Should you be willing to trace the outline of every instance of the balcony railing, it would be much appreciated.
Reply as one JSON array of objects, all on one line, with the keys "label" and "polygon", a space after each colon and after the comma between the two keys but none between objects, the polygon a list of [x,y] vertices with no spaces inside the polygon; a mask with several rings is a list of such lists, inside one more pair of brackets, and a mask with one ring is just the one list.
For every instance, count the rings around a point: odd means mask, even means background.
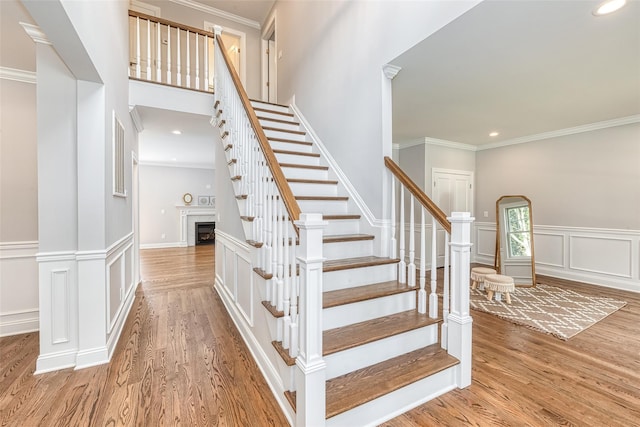
[{"label": "balcony railing", "polygon": [[161,84],[209,92],[213,92],[214,34],[203,30],[129,10],[130,46],[129,77]]}]

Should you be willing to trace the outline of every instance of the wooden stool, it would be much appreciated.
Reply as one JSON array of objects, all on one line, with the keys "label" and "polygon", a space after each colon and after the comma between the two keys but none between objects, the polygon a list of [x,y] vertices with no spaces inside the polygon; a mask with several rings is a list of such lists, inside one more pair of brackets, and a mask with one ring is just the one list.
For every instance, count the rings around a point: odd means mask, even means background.
[{"label": "wooden stool", "polygon": [[510,292],[515,291],[515,286],[513,278],[508,276],[497,274],[489,274],[484,277],[484,285],[487,292],[487,297],[490,301],[493,297],[494,291],[496,294],[496,301],[500,300],[499,294],[505,293],[507,303],[511,304]]},{"label": "wooden stool", "polygon": [[485,276],[489,274],[496,274],[496,270],[491,268],[483,267],[472,267],[470,276],[472,281],[471,289],[475,289],[479,285],[481,290],[485,289],[483,284]]}]

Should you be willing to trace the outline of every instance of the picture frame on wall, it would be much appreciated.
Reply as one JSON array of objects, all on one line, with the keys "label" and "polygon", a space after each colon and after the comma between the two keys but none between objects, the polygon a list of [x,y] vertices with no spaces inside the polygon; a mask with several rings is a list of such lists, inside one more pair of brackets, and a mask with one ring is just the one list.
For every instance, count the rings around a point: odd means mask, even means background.
[{"label": "picture frame on wall", "polygon": [[201,206],[208,206],[209,204],[210,196],[198,196],[198,205]]},{"label": "picture frame on wall", "polygon": [[209,206],[214,207],[215,207],[215,196],[210,196],[209,199]]}]

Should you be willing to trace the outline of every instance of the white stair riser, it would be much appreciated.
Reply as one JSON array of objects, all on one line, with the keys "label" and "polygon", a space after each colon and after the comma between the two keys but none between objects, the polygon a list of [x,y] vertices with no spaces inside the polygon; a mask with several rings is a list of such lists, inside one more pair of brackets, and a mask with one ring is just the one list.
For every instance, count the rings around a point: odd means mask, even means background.
[{"label": "white stair riser", "polygon": [[[259,119],[261,126],[266,127],[272,127],[285,130],[292,130],[297,131],[301,130],[299,124],[294,122],[289,123],[285,123],[278,121],[266,119]],[[288,120],[284,117],[278,120]]]},{"label": "white stair riser", "polygon": [[289,113],[290,111],[289,107],[278,105],[271,104],[258,101],[251,101],[251,105],[255,108],[261,108],[273,111],[276,111]]},{"label": "white stair riser", "polygon": [[312,165],[316,166],[320,165],[320,159],[319,157],[299,155],[293,154],[275,153],[276,158],[279,163],[285,163],[305,165]]},{"label": "white stair riser", "polygon": [[[260,111],[255,111],[256,115],[260,118],[268,118],[279,120],[283,120],[292,121],[296,120],[295,117],[274,112]],[[257,108],[261,108],[263,107],[259,107]]]},{"label": "white stair riser", "polygon": [[269,138],[278,138],[287,139],[295,141],[306,141],[306,136],[297,133],[285,132],[276,130],[264,129],[265,135]]},{"label": "white stair riser", "polygon": [[325,184],[303,183],[299,183],[291,182],[289,184],[292,191],[294,195],[299,194],[299,195],[330,196],[337,196],[337,184]]},{"label": "white stair riser", "polygon": [[247,221],[241,220],[243,229],[246,237],[248,240],[253,239],[253,223],[249,221]]},{"label": "white stair riser", "polygon": [[324,234],[328,235],[337,234],[357,234],[360,229],[359,225],[359,220],[329,220],[327,227],[323,230]]},{"label": "white stair riser", "polygon": [[282,150],[302,152],[308,153],[312,152],[312,145],[293,143],[289,142],[285,142],[270,140],[269,142],[272,149],[275,150]]},{"label": "white stair riser", "polygon": [[329,379],[337,377],[359,369],[367,367],[429,345],[436,343],[438,338],[438,324],[434,324],[366,344],[355,347],[330,355],[324,357],[326,365],[326,378]]},{"label": "white stair riser", "polygon": [[359,286],[367,285],[373,283],[395,280],[397,276],[397,264],[386,264],[354,269],[349,269],[327,272],[323,272],[323,291],[329,291],[343,289]]},{"label": "white stair riser", "polygon": [[325,427],[337,427],[352,426],[371,427],[379,425],[400,414],[436,398],[441,395],[456,388],[456,372],[459,366],[454,366],[433,375],[410,384],[400,389],[326,420]]},{"label": "white stair riser", "polygon": [[286,178],[301,179],[324,180],[328,179],[328,170],[323,170],[302,168],[288,167],[283,167],[282,169],[284,174]]},{"label": "white stair riser", "polygon": [[348,206],[347,201],[341,200],[298,200],[298,204],[302,212],[316,213],[331,214],[346,214]]},{"label": "white stair riser", "polygon": [[373,240],[360,240],[358,241],[327,243],[323,244],[323,257],[329,260],[357,257],[371,256],[373,253]]},{"label": "white stair riser", "polygon": [[416,292],[412,291],[358,302],[324,309],[323,312],[323,330],[327,330],[386,316],[416,308]]}]

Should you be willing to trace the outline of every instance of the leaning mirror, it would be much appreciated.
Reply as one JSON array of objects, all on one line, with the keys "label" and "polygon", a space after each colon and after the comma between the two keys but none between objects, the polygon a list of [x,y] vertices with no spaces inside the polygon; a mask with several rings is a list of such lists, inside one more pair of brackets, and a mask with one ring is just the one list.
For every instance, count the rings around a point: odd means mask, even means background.
[{"label": "leaning mirror", "polygon": [[496,203],[496,238],[495,267],[499,274],[512,277],[516,286],[531,287],[536,285],[535,272],[533,226],[531,201],[527,197],[520,195],[507,195],[499,198]]}]

